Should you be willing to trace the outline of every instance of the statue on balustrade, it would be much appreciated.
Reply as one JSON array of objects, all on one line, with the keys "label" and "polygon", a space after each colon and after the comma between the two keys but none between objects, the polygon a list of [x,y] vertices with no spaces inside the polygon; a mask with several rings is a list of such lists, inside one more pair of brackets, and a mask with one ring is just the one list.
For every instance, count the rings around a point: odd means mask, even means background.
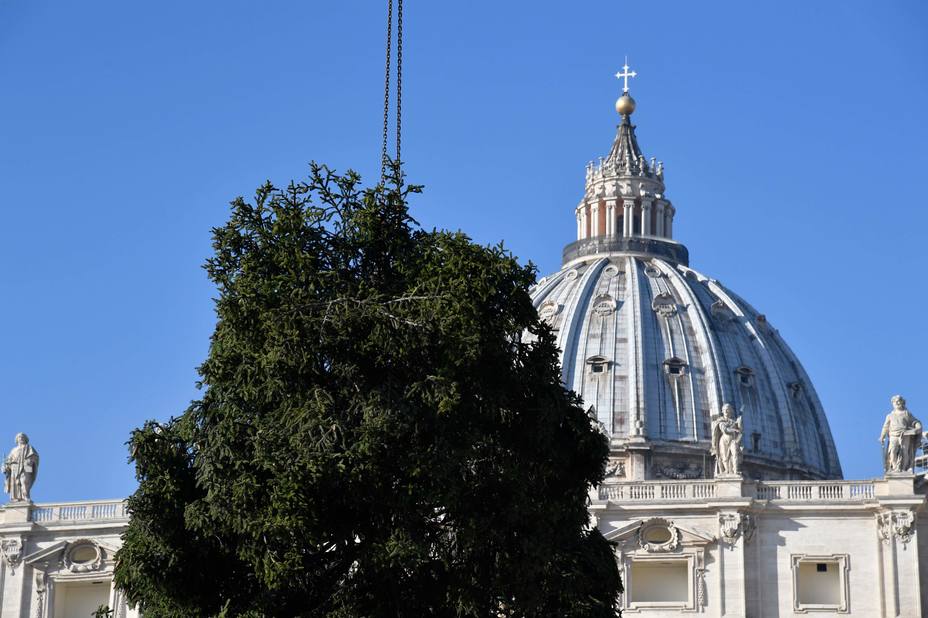
[{"label": "statue on balustrade", "polygon": [[5,491],[9,494],[11,501],[16,502],[30,501],[31,488],[36,478],[39,460],[38,452],[30,445],[28,436],[23,433],[18,433],[15,438],[16,444],[4,461],[3,471],[6,478],[5,485]]},{"label": "statue on balustrade", "polygon": [[884,463],[884,471],[889,472],[910,472],[914,466],[916,451],[920,443],[922,424],[907,409],[905,400],[901,395],[896,395],[891,398],[893,409],[886,416],[880,437],[880,442],[883,447]]},{"label": "statue on balustrade", "polygon": [[743,435],[742,418],[734,418],[734,407],[727,403],[723,405],[721,414],[713,418],[712,427],[711,453],[715,458],[715,477],[740,476],[743,450],[742,441]]}]

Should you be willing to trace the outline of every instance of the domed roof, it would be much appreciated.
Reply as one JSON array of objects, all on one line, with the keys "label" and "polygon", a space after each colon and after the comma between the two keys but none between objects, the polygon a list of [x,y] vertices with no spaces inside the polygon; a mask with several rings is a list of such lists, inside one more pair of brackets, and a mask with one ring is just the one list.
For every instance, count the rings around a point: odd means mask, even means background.
[{"label": "domed roof", "polygon": [[622,478],[707,478],[713,475],[710,447],[712,418],[729,402],[743,421],[744,476],[771,479],[841,478],[841,469],[826,416],[809,377],[792,351],[762,314],[716,280],[689,268],[687,248],[671,239],[674,209],[664,196],[663,165],[645,162],[627,114],[623,116],[611,154],[597,166],[588,165],[586,194],[577,209],[578,240],[565,248],[563,269],[540,280],[531,293],[539,314],[554,329],[561,352],[563,382],[581,396],[611,436],[614,460],[611,475]]}]

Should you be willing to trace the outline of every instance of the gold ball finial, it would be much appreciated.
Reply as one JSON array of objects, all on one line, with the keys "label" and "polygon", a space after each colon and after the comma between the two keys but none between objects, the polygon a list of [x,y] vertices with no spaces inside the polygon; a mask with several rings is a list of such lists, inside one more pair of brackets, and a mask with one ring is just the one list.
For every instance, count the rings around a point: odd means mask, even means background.
[{"label": "gold ball finial", "polygon": [[617,113],[623,116],[631,115],[634,112],[636,104],[633,98],[626,93],[625,93],[616,101],[615,106]]}]

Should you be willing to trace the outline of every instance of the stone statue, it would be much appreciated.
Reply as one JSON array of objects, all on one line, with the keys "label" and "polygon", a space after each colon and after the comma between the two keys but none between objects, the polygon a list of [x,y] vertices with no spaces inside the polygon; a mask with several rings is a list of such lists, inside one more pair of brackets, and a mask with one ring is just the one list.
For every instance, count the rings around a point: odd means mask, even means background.
[{"label": "stone statue", "polygon": [[742,441],[743,434],[742,421],[740,417],[735,420],[733,406],[727,403],[723,405],[721,414],[713,418],[712,427],[711,453],[715,458],[716,465],[715,470],[716,477],[727,476],[739,476],[741,472],[740,468],[743,450]]},{"label": "stone statue", "polygon": [[37,474],[39,459],[38,453],[29,443],[28,435],[19,432],[15,437],[16,445],[10,452],[4,462],[3,471],[6,478],[5,485],[5,490],[9,495],[12,502],[31,501],[30,492]]},{"label": "stone statue", "polygon": [[906,401],[901,395],[896,395],[891,398],[893,409],[886,416],[880,437],[880,442],[884,449],[884,471],[889,472],[906,472],[911,471],[914,465],[916,451],[920,441],[922,425],[906,408]]}]

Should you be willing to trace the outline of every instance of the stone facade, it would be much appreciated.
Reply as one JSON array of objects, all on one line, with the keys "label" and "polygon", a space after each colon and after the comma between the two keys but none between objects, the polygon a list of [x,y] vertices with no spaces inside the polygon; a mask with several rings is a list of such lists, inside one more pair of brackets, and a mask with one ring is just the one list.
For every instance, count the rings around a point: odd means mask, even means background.
[{"label": "stone facade", "polygon": [[[616,543],[616,554],[627,590],[622,599],[623,614],[661,618],[695,613],[715,617],[797,617],[815,613],[887,618],[892,617],[917,618],[928,616],[928,586],[923,587],[921,573],[928,573],[928,519],[925,512],[925,484],[923,478],[905,474],[872,481],[744,481],[737,479],[638,482],[608,481],[591,495],[591,512],[604,536]],[[661,589],[636,580],[636,574],[643,578],[660,577]]]},{"label": "stone facade", "polygon": [[25,502],[14,502],[0,508],[0,614],[1,618],[88,618],[102,605],[113,610],[113,618],[137,618],[138,613],[128,607],[123,596],[112,584],[115,553],[121,545],[121,535],[129,521],[123,501],[87,501],[71,503],[37,504]]}]

